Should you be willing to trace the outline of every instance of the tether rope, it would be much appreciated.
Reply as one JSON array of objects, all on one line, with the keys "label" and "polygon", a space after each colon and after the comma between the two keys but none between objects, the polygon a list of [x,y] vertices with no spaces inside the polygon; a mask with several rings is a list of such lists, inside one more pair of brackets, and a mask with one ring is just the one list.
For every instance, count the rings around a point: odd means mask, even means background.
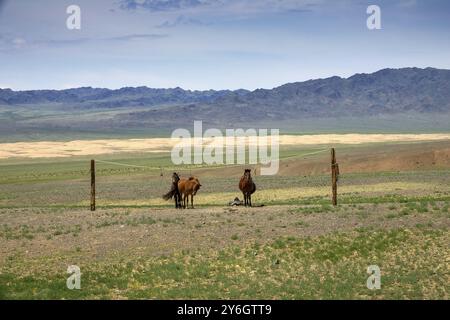
[{"label": "tether rope", "polygon": [[294,155],[289,157],[281,158],[280,159],[280,160],[284,160],[294,158],[299,158],[307,156],[314,155],[327,151],[331,150],[329,149],[325,149],[318,151],[299,155]]},{"label": "tether rope", "polygon": [[147,169],[160,170],[160,167],[152,167],[146,166],[134,165],[122,163],[117,162],[113,162],[100,160],[95,160],[96,162],[108,164],[122,166],[128,167],[143,168]]},{"label": "tether rope", "polygon": [[[94,160],[99,163],[121,166],[125,167],[129,167],[145,169],[158,170],[162,171],[162,167],[154,167],[128,164],[124,163],[99,160]],[[325,149],[317,151],[300,155],[296,155],[289,157],[281,158],[278,160],[284,160],[294,158],[299,158],[307,156],[319,154],[323,152],[330,150],[328,149]],[[244,166],[248,164],[234,164],[232,165],[225,165],[224,166],[229,167],[235,167]],[[189,174],[192,175],[192,167],[186,168],[185,169],[183,165],[182,171],[189,170]],[[211,168],[218,168],[222,167],[223,165],[212,165]],[[204,166],[200,166],[201,169]]]}]

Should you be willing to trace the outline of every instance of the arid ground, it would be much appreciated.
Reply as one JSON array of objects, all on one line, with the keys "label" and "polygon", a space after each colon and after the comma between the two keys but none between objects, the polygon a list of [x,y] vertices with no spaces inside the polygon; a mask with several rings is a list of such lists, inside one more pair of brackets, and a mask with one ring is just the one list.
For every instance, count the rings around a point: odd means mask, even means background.
[{"label": "arid ground", "polygon": [[[73,151],[70,143],[47,149],[42,145],[10,145],[1,151],[0,173],[0,299],[30,298],[35,299],[136,299],[186,298],[341,299],[416,299],[449,298],[450,286],[450,141],[445,137],[405,137],[388,139],[360,137],[357,144],[345,137],[321,138],[321,143],[301,136],[293,136],[282,143],[280,173],[276,176],[259,176],[259,166],[252,166],[257,190],[253,198],[256,208],[230,207],[226,204],[240,194],[237,185],[244,166],[212,167],[187,166],[177,167],[172,165],[164,143],[149,153],[128,141],[121,146],[105,143],[105,152],[92,155],[90,141],[84,151],[79,141]],[[196,175],[203,185],[195,200],[196,209],[175,210],[172,203],[163,201],[160,196],[170,188],[170,174],[175,170],[183,176]],[[330,167],[329,148],[336,147],[341,174],[338,184],[339,206],[330,205]],[[97,211],[89,211],[89,161],[92,157],[97,160]],[[378,265],[383,273],[381,290],[369,290],[366,285],[369,265]],[[78,265],[81,270],[81,290],[69,290],[66,286],[68,265]]]}]

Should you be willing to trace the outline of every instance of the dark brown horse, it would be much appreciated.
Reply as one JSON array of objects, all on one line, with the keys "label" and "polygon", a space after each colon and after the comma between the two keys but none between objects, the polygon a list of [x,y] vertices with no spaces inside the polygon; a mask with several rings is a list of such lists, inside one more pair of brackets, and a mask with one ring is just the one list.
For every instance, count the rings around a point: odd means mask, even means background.
[{"label": "dark brown horse", "polygon": [[243,176],[241,177],[239,185],[239,188],[243,194],[244,198],[244,205],[247,206],[249,205],[251,208],[252,204],[251,200],[251,196],[256,190],[256,186],[252,179],[251,175],[251,171],[250,169],[246,169]]},{"label": "dark brown horse", "polygon": [[194,208],[193,199],[196,194],[202,185],[200,183],[197,177],[191,177],[188,179],[181,179],[178,183],[178,188],[183,198],[183,207],[187,209],[189,202],[189,196],[191,196],[191,206],[192,210]]},{"label": "dark brown horse", "polygon": [[178,188],[178,184],[180,180],[179,176],[178,174],[174,172],[172,176],[172,183],[170,191],[167,194],[163,195],[163,199],[167,201],[172,198],[174,198],[175,202],[175,206],[178,210],[178,208],[182,208],[181,201],[181,194]]}]

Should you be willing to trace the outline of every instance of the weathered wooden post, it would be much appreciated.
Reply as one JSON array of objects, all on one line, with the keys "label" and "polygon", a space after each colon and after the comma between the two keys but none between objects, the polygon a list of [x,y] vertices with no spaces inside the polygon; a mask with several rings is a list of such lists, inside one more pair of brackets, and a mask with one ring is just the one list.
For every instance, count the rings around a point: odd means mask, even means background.
[{"label": "weathered wooden post", "polygon": [[339,167],[336,161],[336,153],[334,148],[332,148],[331,151],[331,163],[332,183],[332,202],[333,206],[337,206],[337,184],[339,172]]},{"label": "weathered wooden post", "polygon": [[95,160],[91,160],[91,194],[90,207],[91,211],[95,211],[96,210],[95,187]]}]

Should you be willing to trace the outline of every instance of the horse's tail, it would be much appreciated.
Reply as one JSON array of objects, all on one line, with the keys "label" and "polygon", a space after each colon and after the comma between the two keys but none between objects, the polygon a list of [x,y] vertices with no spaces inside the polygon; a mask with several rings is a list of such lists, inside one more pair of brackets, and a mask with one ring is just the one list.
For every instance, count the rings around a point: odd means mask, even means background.
[{"label": "horse's tail", "polygon": [[252,183],[252,194],[255,193],[257,188],[256,189],[256,184],[254,183]]},{"label": "horse's tail", "polygon": [[167,200],[172,199],[176,192],[176,190],[172,190],[170,191],[161,197],[166,201],[169,201]]}]

